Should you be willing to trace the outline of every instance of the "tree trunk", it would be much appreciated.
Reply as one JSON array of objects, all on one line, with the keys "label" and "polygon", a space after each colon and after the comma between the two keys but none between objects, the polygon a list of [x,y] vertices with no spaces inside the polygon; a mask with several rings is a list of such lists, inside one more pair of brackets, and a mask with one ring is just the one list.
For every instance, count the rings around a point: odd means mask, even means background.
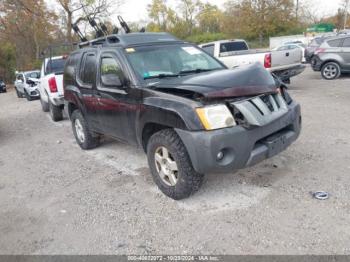
[{"label": "tree trunk", "polygon": [[70,44],[72,41],[72,13],[71,11],[67,11],[67,39]]}]

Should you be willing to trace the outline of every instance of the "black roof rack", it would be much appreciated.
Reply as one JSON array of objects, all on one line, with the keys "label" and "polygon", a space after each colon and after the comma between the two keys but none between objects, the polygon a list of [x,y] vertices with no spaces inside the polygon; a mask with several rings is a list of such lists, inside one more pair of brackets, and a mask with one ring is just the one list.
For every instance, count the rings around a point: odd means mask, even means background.
[{"label": "black roof rack", "polygon": [[125,47],[130,46],[144,44],[158,43],[160,42],[164,43],[165,42],[183,42],[172,35],[167,33],[131,33],[127,34],[114,34],[103,37],[98,38],[90,41],[83,42],[78,44],[79,48],[93,47],[104,46],[115,46],[117,45]]}]

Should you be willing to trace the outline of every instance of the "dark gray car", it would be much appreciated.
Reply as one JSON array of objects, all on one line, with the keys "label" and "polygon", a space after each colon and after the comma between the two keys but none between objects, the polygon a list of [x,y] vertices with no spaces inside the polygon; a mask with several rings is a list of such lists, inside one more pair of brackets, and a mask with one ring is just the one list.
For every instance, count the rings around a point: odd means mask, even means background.
[{"label": "dark gray car", "polygon": [[340,36],[331,38],[326,40],[315,52],[315,58],[312,62],[312,67],[314,71],[321,71],[322,77],[328,80],[336,79],[343,73],[350,73],[350,35]]}]

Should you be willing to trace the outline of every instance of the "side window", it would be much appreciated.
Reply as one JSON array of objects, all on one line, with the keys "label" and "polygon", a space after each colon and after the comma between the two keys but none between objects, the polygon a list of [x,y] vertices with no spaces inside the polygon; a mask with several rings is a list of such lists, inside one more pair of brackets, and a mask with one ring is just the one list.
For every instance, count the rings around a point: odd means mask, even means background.
[{"label": "side window", "polygon": [[104,56],[106,57],[102,57],[101,62],[100,68],[101,80],[102,85],[106,87],[117,87],[122,85],[122,82],[124,78],[125,78],[122,70],[119,64],[116,59],[110,56]]},{"label": "side window", "polygon": [[202,47],[203,50],[208,54],[214,56],[214,46],[213,44],[211,45],[207,45]]},{"label": "side window", "polygon": [[95,53],[86,53],[83,58],[80,70],[80,80],[85,84],[88,86],[92,86],[95,81],[96,77],[96,57]]},{"label": "side window", "polygon": [[343,43],[343,47],[350,47],[350,38],[345,38],[345,39]]},{"label": "side window", "polygon": [[338,39],[334,40],[331,40],[327,42],[330,47],[340,47],[342,39]]}]

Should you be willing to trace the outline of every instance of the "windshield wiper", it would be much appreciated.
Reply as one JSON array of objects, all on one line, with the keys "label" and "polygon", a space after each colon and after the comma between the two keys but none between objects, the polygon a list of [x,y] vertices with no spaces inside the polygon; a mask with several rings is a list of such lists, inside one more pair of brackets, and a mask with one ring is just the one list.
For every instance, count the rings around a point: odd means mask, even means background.
[{"label": "windshield wiper", "polygon": [[159,74],[157,75],[144,77],[145,80],[150,79],[160,78],[175,77],[179,77],[179,74]]},{"label": "windshield wiper", "polygon": [[207,72],[216,70],[218,69],[204,69],[199,68],[191,70],[186,70],[180,71],[179,75],[180,73],[180,75],[187,74],[198,74],[203,72]]}]

